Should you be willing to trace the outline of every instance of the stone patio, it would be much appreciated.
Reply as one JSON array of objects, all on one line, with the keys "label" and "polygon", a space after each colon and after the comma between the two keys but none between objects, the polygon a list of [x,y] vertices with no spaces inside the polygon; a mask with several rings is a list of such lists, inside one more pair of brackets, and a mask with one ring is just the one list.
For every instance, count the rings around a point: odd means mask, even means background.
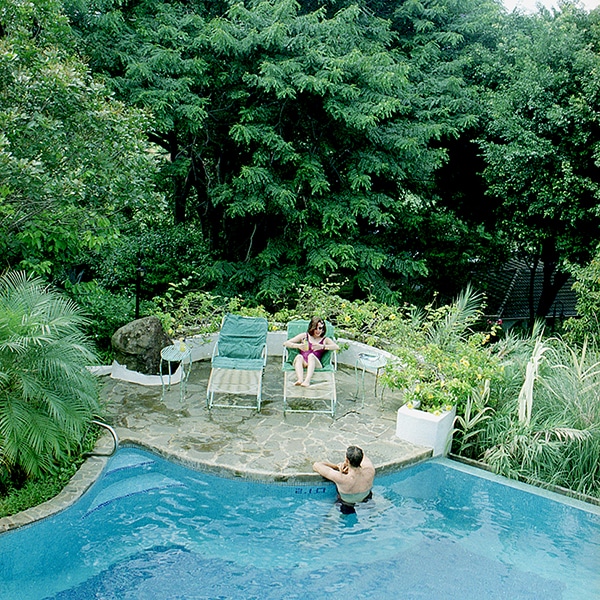
[{"label": "stone patio", "polygon": [[317,477],[312,470],[312,463],[317,460],[341,461],[348,445],[361,445],[379,470],[397,468],[423,459],[431,455],[431,450],[405,442],[395,436],[396,413],[401,401],[388,389],[381,398],[381,386],[375,398],[375,376],[365,373],[365,402],[362,406],[361,373],[356,374],[353,367],[341,365],[336,376],[338,401],[335,419],[324,413],[283,413],[281,358],[270,358],[265,371],[261,412],[251,408],[206,408],[206,389],[210,368],[210,361],[198,361],[193,364],[185,398],[181,401],[179,385],[174,386],[161,398],[161,387],[145,387],[108,378],[103,388],[111,423],[116,428],[122,444],[136,444],[193,467],[229,474],[265,480],[305,480]]}]

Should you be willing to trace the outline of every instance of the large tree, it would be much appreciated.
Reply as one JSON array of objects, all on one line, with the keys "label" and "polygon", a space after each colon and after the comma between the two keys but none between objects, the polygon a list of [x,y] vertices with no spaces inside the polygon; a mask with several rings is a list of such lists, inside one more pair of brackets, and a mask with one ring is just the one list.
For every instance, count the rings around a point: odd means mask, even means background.
[{"label": "large tree", "polygon": [[431,142],[455,134],[465,124],[455,117],[465,104],[454,100],[465,93],[445,74],[432,73],[430,78],[416,77],[417,60],[396,49],[389,23],[356,5],[304,13],[293,0],[268,0],[231,4],[224,13],[220,3],[159,1],[122,4],[109,1],[75,5],[69,13],[81,34],[92,68],[109,76],[120,98],[153,111],[155,119],[150,135],[169,158],[163,173],[170,183],[175,222],[199,222],[217,259],[213,270],[203,275],[227,281],[233,290],[251,289],[274,299],[296,288],[300,281],[315,283],[333,274],[349,278],[357,288],[391,299],[398,286],[426,273],[426,262],[413,243],[437,207],[423,199],[430,195],[434,172],[446,157],[443,146]]},{"label": "large tree", "polygon": [[418,93],[416,99],[431,121],[448,124],[431,143],[445,152],[443,164],[435,171],[435,180],[431,188],[431,203],[434,207],[419,225],[419,234],[413,241],[413,251],[426,258],[429,274],[423,284],[430,293],[437,292],[447,298],[453,297],[471,281],[481,282],[481,275],[500,263],[506,255],[506,247],[497,227],[493,204],[484,196],[487,186],[481,173],[485,165],[475,141],[484,130],[486,117],[480,97],[483,82],[481,77],[502,38],[500,34],[506,16],[497,0],[439,0],[401,1],[365,0],[377,13],[392,20],[392,28],[397,34],[395,45],[411,63],[409,76]]},{"label": "large tree", "polygon": [[486,131],[480,142],[486,164],[484,174],[489,185],[489,194],[499,202],[497,215],[499,227],[510,241],[513,249],[536,265],[539,259],[545,264],[542,295],[532,317],[546,315],[558,291],[568,278],[567,261],[584,264],[591,258],[600,235],[600,130],[598,119],[600,104],[600,66],[599,37],[590,26],[596,19],[575,6],[565,3],[559,12],[544,11],[529,17],[514,15],[507,21],[502,42],[482,74],[487,84],[483,96],[488,117]]},{"label": "large tree", "polygon": [[147,151],[148,145],[143,133],[148,123],[141,112],[113,99],[106,88],[93,80],[86,66],[77,58],[68,22],[61,12],[61,3],[55,0],[43,0],[27,3],[10,0],[2,0],[0,14],[0,252],[5,267],[17,265],[44,275],[62,278],[81,260],[82,252],[98,252],[118,234],[119,228],[143,208],[157,205],[152,188],[153,159]]}]

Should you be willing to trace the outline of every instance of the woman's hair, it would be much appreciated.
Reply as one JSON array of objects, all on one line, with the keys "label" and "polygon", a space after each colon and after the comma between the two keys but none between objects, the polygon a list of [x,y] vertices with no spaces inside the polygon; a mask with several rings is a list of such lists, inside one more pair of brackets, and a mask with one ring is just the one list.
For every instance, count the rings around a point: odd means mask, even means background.
[{"label": "woman's hair", "polygon": [[323,325],[322,333],[323,337],[326,335],[326,325],[324,320],[317,316],[313,316],[310,321],[308,326],[308,330],[309,335],[313,336],[316,329],[319,324]]}]

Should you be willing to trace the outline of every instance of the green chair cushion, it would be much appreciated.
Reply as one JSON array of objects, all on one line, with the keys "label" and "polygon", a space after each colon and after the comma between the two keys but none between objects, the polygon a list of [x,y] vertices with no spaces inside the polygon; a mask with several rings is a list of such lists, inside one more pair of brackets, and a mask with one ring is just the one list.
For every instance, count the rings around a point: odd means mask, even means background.
[{"label": "green chair cushion", "polygon": [[264,365],[264,361],[262,358],[258,359],[252,359],[234,358],[219,356],[215,356],[212,362],[212,368],[238,370],[261,370]]},{"label": "green chair cushion", "polygon": [[268,328],[268,323],[266,319],[261,317],[245,317],[240,315],[226,314],[217,342],[217,357],[233,360],[261,360],[266,343]]}]

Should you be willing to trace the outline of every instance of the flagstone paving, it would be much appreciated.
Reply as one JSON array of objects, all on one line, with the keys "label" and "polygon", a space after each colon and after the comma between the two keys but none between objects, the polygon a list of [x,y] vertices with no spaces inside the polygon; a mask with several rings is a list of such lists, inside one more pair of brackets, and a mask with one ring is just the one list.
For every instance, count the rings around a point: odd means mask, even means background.
[{"label": "flagstone paving", "polygon": [[206,389],[210,368],[210,361],[194,362],[185,397],[181,401],[179,386],[175,386],[161,398],[161,387],[147,387],[110,379],[103,385],[110,421],[115,426],[122,443],[139,445],[192,466],[245,477],[267,480],[295,480],[319,477],[312,472],[312,463],[317,460],[341,461],[348,445],[361,445],[379,470],[397,468],[424,459],[431,454],[431,450],[405,442],[395,436],[396,412],[401,402],[388,389],[381,398],[381,386],[375,398],[375,377],[367,372],[365,376],[365,402],[363,407],[359,376],[358,381],[353,367],[341,366],[336,377],[338,401],[335,419],[325,413],[283,413],[281,359],[271,358],[265,372],[261,412],[248,408],[206,408]]}]

